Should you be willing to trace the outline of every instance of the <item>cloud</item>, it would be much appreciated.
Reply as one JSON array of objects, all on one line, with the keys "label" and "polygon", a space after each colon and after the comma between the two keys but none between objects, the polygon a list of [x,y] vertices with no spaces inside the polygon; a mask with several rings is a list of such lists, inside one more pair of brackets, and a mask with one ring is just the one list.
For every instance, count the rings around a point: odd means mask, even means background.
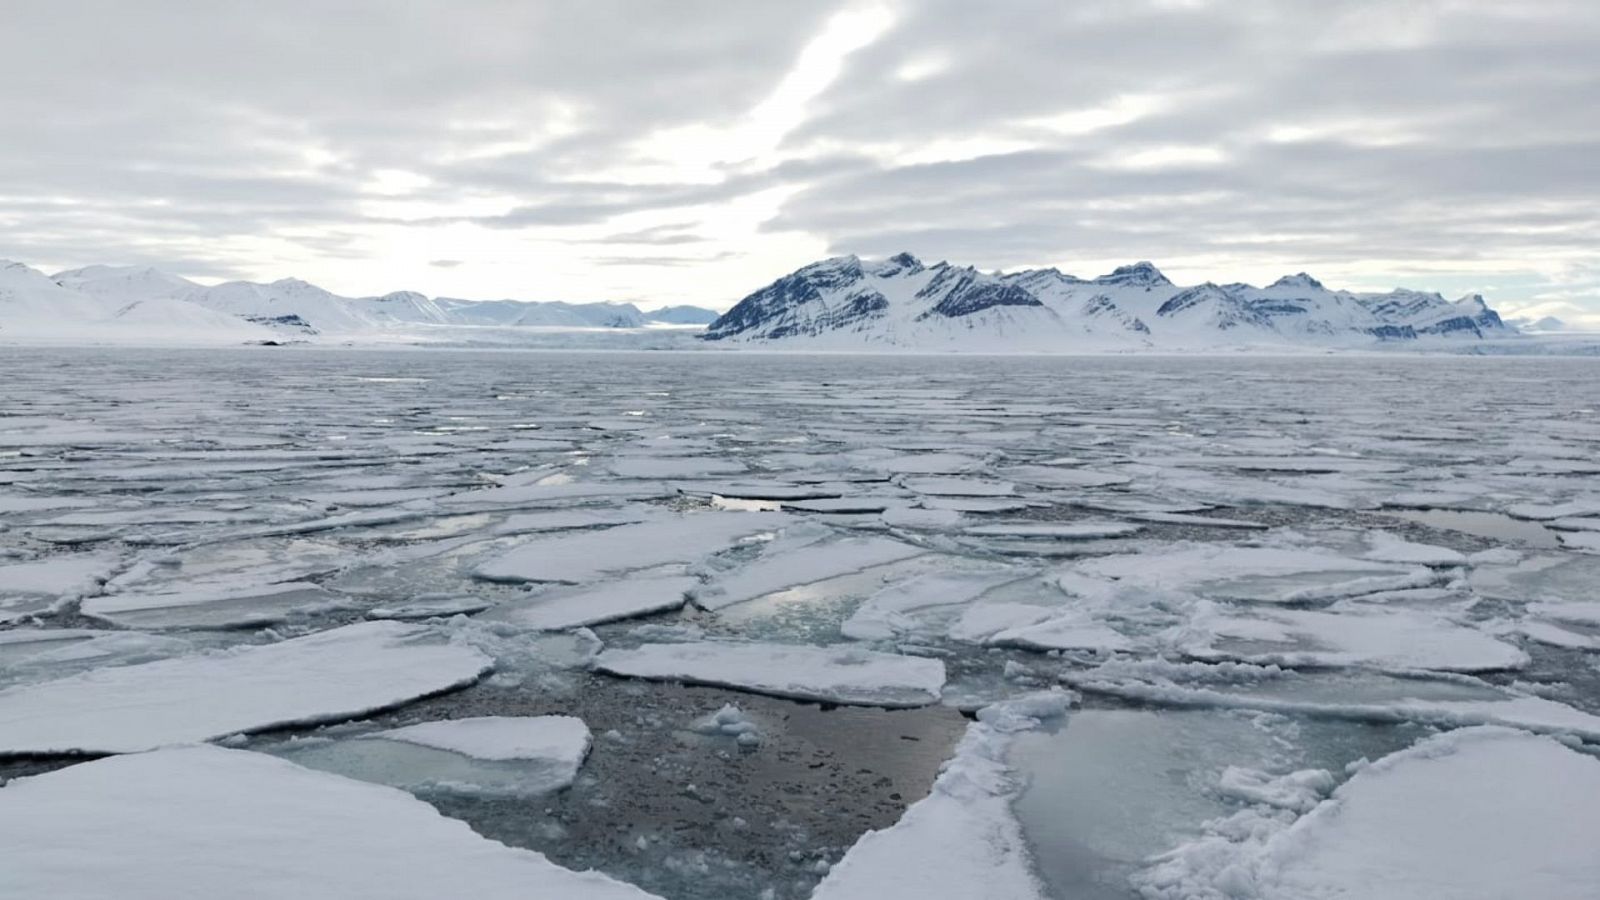
[{"label": "cloud", "polygon": [[1047,264],[1090,275],[1134,258],[1154,258],[1178,278],[1268,280],[1285,271],[1310,270],[1332,283],[1482,290],[1503,303],[1600,311],[1591,273],[1600,268],[1600,103],[1600,22],[1588,0],[1427,0],[1242,0],[1238,2],[851,0],[819,4],[555,0],[537,5],[498,0],[393,4],[116,2],[13,0],[0,40],[0,254],[55,268],[99,262],[150,263],[199,277],[304,277],[358,295],[395,285],[459,296],[637,297],[721,305],[824,252],[882,254],[905,250],[989,268]]}]

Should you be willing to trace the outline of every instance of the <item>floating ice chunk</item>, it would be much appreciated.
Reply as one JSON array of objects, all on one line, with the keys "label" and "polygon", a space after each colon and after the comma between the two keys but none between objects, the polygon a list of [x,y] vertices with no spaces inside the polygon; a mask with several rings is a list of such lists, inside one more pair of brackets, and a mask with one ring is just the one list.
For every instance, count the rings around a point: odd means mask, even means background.
[{"label": "floating ice chunk", "polygon": [[981,465],[982,461],[971,457],[952,453],[925,453],[897,456],[868,463],[868,467],[885,473],[896,474],[935,475],[960,473],[970,471]]},{"label": "floating ice chunk", "polygon": [[1300,813],[1311,811],[1335,786],[1333,774],[1323,769],[1299,770],[1285,775],[1275,776],[1259,770],[1236,766],[1227,766],[1219,776],[1217,790],[1222,796],[1251,804],[1261,804]]},{"label": "floating ice chunk", "polygon": [[284,621],[293,615],[332,610],[349,604],[348,600],[313,583],[292,582],[255,587],[200,586],[166,593],[119,593],[86,598],[80,608],[85,615],[126,627],[145,628],[226,628],[267,625]]},{"label": "floating ice chunk", "polygon": [[1433,567],[1465,565],[1468,561],[1464,553],[1448,548],[1411,542],[1386,532],[1372,531],[1365,536],[1370,549],[1363,558],[1384,562],[1424,565]]},{"label": "floating ice chunk", "polygon": [[917,493],[950,497],[967,497],[976,498],[1012,496],[1015,492],[1015,485],[1009,482],[949,477],[919,477],[900,480],[902,486]]},{"label": "floating ice chunk", "polygon": [[664,485],[649,482],[637,483],[607,482],[549,482],[528,484],[508,484],[497,487],[464,492],[439,498],[436,502],[442,506],[454,507],[465,511],[480,510],[530,508],[601,499],[641,499],[665,495],[670,491]]},{"label": "floating ice chunk", "polygon": [[701,584],[698,579],[687,576],[633,577],[632,578],[572,589],[559,589],[525,600],[503,604],[482,618],[543,630],[561,630],[681,608],[686,601],[687,593]]},{"label": "floating ice chunk", "polygon": [[369,619],[383,619],[416,620],[432,618],[447,618],[457,615],[467,615],[489,609],[494,603],[489,599],[466,594],[424,594],[406,603],[370,608],[364,615]]},{"label": "floating ice chunk", "polygon": [[611,460],[606,466],[612,474],[623,478],[646,479],[669,479],[736,474],[746,471],[746,465],[736,460],[712,457],[622,457]]},{"label": "floating ice chunk", "polygon": [[996,474],[1013,481],[1038,487],[1057,488],[1088,488],[1127,484],[1132,480],[1128,475],[1085,469],[1030,465],[1012,467],[1000,470]]},{"label": "floating ice chunk", "polygon": [[841,626],[842,635],[855,640],[886,640],[926,630],[925,616],[930,611],[969,603],[994,588],[1022,577],[1022,573],[1011,571],[980,571],[976,572],[940,572],[923,575],[893,584],[869,596]]},{"label": "floating ice chunk", "polygon": [[1036,650],[1094,650],[1104,653],[1130,649],[1133,643],[1120,633],[1095,619],[1083,610],[1072,610],[1033,624],[1011,627],[997,632],[986,639],[985,643],[997,646],[1010,646]]},{"label": "floating ice chunk", "polygon": [[[1346,607],[1337,611],[1273,610],[1250,616],[1200,615],[1193,625],[1221,636],[1241,639],[1249,643],[1241,648],[1191,646],[1186,649],[1195,656],[1288,666],[1345,666],[1400,670],[1413,669],[1462,672],[1513,670],[1529,664],[1526,653],[1477,630],[1426,612],[1380,606]],[[1268,649],[1255,642],[1283,645]]]},{"label": "floating ice chunk", "polygon": [[510,515],[498,526],[493,529],[495,535],[512,535],[583,528],[590,528],[637,523],[645,520],[647,516],[642,511],[604,508],[598,509],[572,508]]},{"label": "floating ice chunk", "polygon": [[562,762],[575,770],[587,753],[590,743],[590,731],[580,718],[554,715],[531,717],[510,717],[492,716],[428,722],[374,733],[366,736],[407,742],[454,752],[484,760],[548,759]]},{"label": "floating ice chunk", "polygon": [[1473,591],[1485,597],[1516,602],[1536,601],[1589,603],[1595,601],[1595,585],[1600,582],[1600,559],[1590,555],[1562,554],[1554,555],[1546,554],[1527,558],[1513,566],[1497,566],[1481,565],[1472,570],[1468,580]]},{"label": "floating ice chunk", "polygon": [[[1352,697],[1338,698],[1319,691],[1317,684],[1301,685],[1298,691],[1251,684],[1248,680],[1219,687],[1199,687],[1177,684],[1169,680],[1122,677],[1102,673],[1106,666],[1080,672],[1070,672],[1062,678],[1075,689],[1145,704],[1194,709],[1237,709],[1315,716],[1321,718],[1378,723],[1411,722],[1447,728],[1492,724],[1557,735],[1572,735],[1591,741],[1600,739],[1600,718],[1546,698],[1510,695],[1494,688],[1444,684],[1408,679],[1386,686],[1331,684],[1327,689],[1354,688]],[[1452,690],[1460,699],[1414,696],[1427,691]],[[1385,687],[1401,696],[1386,696],[1374,687]]]},{"label": "floating ice chunk", "polygon": [[713,496],[749,500],[798,501],[838,498],[843,491],[837,489],[773,481],[742,481],[738,482],[716,481],[701,482],[687,482],[675,484],[674,488],[681,493],[702,496]]},{"label": "floating ice chunk", "polygon": [[794,699],[896,708],[918,707],[938,702],[945,678],[944,664],[938,660],[867,651],[853,646],[818,646],[765,643],[704,642],[669,644],[648,644],[635,649],[606,649],[595,659],[597,670],[620,676],[721,686]]},{"label": "floating ice chunk", "polygon": [[1121,537],[1141,531],[1143,526],[1133,523],[1102,521],[1053,522],[1023,522],[975,525],[965,529],[964,533],[975,536],[1034,538],[1046,538],[1060,540],[1088,540]]},{"label": "floating ice chunk", "polygon": [[881,515],[882,521],[891,527],[930,530],[943,530],[958,527],[964,518],[959,511],[948,509],[935,509],[899,506],[885,508]]},{"label": "floating ice chunk", "polygon": [[781,506],[785,509],[805,512],[843,514],[872,514],[884,512],[896,499],[861,495],[855,496],[784,502]]},{"label": "floating ice chunk", "polygon": [[1267,530],[1269,526],[1254,521],[1182,513],[1158,512],[1129,513],[1128,518],[1145,523],[1208,527],[1247,530]]},{"label": "floating ice chunk", "polygon": [[53,556],[35,560],[0,565],[0,623],[15,620],[24,616],[52,610],[60,604],[74,600],[99,588],[111,574],[120,559],[117,555],[109,552],[91,552]]},{"label": "floating ice chunk", "polygon": [[1275,603],[1287,603],[1354,596],[1379,591],[1431,586],[1441,577],[1424,566],[1409,566],[1350,558],[1327,550],[1261,546],[1237,546],[1206,544],[1180,544],[1169,550],[1107,556],[1075,563],[1070,573],[1115,582],[1122,587],[1169,591],[1184,590],[1219,599]]},{"label": "floating ice chunk", "polygon": [[0,754],[119,753],[215,738],[238,732],[340,719],[396,706],[423,696],[472,683],[492,667],[489,658],[471,647],[423,643],[424,628],[391,622],[365,622],[275,644],[242,647],[117,668],[95,670],[59,680],[0,691]]},{"label": "floating ice chunk", "polygon": [[1545,622],[1525,622],[1516,627],[1516,631],[1531,639],[1548,645],[1572,649],[1600,649],[1600,639],[1581,634]]},{"label": "floating ice chunk", "polygon": [[[72,897],[87,900],[159,900],[183,896],[242,896],[397,900],[465,896],[477,898],[580,897],[598,900],[646,900],[652,895],[595,872],[580,873],[559,867],[537,852],[510,848],[477,835],[463,822],[448,818],[403,792],[308,769],[260,753],[193,746],[101,760],[10,783],[0,795],[0,892],[19,897]],[[84,852],[62,853],[64,847],[89,848]]]},{"label": "floating ice chunk", "polygon": [[1582,601],[1547,601],[1528,604],[1527,611],[1531,615],[1563,622],[1600,626],[1600,600]]},{"label": "floating ice chunk", "polygon": [[1549,520],[1600,515],[1600,496],[1580,498],[1562,503],[1550,504],[1527,503],[1510,505],[1505,509],[1509,515],[1519,518],[1537,520]]},{"label": "floating ice chunk", "polygon": [[691,598],[696,605],[709,610],[716,610],[789,588],[819,581],[906,559],[924,553],[922,548],[887,538],[869,537],[812,542],[791,550],[782,547],[783,540],[775,542],[755,560],[715,577],[708,585],[691,590]]},{"label": "floating ice chunk", "polygon": [[1026,706],[1011,712],[1002,704],[981,711],[980,721],[971,725],[927,797],[912,805],[892,828],[866,833],[829,872],[812,894],[812,900],[877,900],[888,897],[915,897],[921,900],[965,900],[982,897],[1033,900],[1045,898],[1044,888],[1035,875],[1027,843],[1011,806],[1022,786],[1005,761],[1010,735],[1038,724],[1036,713],[1060,714],[1057,704]]},{"label": "floating ice chunk", "polygon": [[1247,895],[1265,900],[1320,900],[1353,897],[1375,900],[1445,897],[1473,900],[1513,897],[1534,897],[1567,900],[1592,897],[1600,876],[1600,809],[1590,799],[1600,793],[1600,762],[1547,738],[1487,726],[1437,735],[1364,767],[1326,801],[1285,829],[1256,830],[1234,843],[1215,836],[1178,849],[1136,881],[1147,898],[1203,898]]},{"label": "floating ice chunk", "polygon": [[1559,536],[1562,547],[1583,552],[1600,554],[1600,532],[1594,531],[1564,533]]},{"label": "floating ice chunk", "polygon": [[479,565],[474,573],[485,580],[513,582],[537,581],[580,582],[592,580],[610,572],[649,568],[674,563],[685,564],[723,549],[740,539],[780,528],[792,520],[781,513],[705,512],[588,532],[538,539],[514,548]]},{"label": "floating ice chunk", "polygon": [[755,747],[761,742],[759,725],[738,707],[732,703],[726,704],[714,713],[696,720],[690,728],[697,733],[710,736],[725,736],[735,738],[741,747]]}]

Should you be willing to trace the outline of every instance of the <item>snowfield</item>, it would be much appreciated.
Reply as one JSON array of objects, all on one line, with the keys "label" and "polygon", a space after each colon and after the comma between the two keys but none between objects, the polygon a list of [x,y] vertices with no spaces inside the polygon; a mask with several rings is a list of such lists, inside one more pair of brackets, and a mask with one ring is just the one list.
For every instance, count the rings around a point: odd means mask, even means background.
[{"label": "snowfield", "polygon": [[[1038,357],[586,353],[2,348],[0,359],[0,897],[659,897],[681,900],[919,897],[1072,900],[1594,897],[1600,836],[1600,568],[1591,463],[1600,453],[1600,371],[1585,361],[1381,355]],[[998,315],[1021,315],[1051,280],[968,278],[921,269],[950,313],[999,297]],[[242,310],[265,297],[329,304],[325,314],[460,315],[459,307],[417,296],[338,304],[301,285],[219,291]],[[93,270],[60,279],[81,303],[132,293],[156,304],[175,284],[147,273]],[[1147,271],[1091,289],[1166,303]],[[1426,318],[1425,298],[1382,313]],[[1208,291],[1195,310],[1231,303]]]}]

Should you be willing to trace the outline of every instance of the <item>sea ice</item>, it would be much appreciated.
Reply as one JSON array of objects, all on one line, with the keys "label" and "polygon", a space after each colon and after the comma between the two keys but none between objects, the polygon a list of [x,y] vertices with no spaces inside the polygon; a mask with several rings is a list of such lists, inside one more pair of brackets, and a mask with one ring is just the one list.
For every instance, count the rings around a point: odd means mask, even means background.
[{"label": "sea ice", "polygon": [[889,640],[925,630],[928,612],[959,606],[973,601],[989,590],[1022,577],[1026,573],[1014,571],[935,571],[895,583],[876,592],[867,598],[840,627],[844,637],[859,640]]},{"label": "sea ice", "polygon": [[1135,881],[1148,898],[1223,898],[1247,896],[1270,900],[1317,900],[1358,897],[1369,900],[1445,897],[1462,900],[1532,897],[1567,900],[1593,897],[1600,875],[1600,808],[1589,800],[1600,793],[1600,762],[1547,738],[1495,727],[1478,727],[1437,735],[1362,768],[1329,798],[1287,827],[1257,815],[1247,824],[1240,815],[1214,824],[1213,834],[1172,851]]},{"label": "sea ice", "polygon": [[1014,900],[1044,900],[1044,888],[1033,871],[1032,857],[1011,806],[1022,785],[1005,761],[1011,734],[1037,726],[1040,718],[1059,716],[1068,703],[1067,694],[1049,694],[984,709],[969,729],[927,797],[912,805],[893,827],[864,835],[831,870],[812,895],[812,900],[877,900],[889,897],[915,897],[924,900],[968,900],[981,897]]},{"label": "sea ice", "polygon": [[669,575],[652,577],[634,577],[575,588],[557,588],[525,600],[509,601],[480,618],[542,630],[562,630],[676,609],[684,605],[688,593],[701,583],[694,577]]},{"label": "sea ice", "polygon": [[635,649],[608,649],[600,653],[594,664],[597,670],[620,676],[713,685],[801,700],[895,708],[924,706],[938,701],[945,679],[944,664],[938,660],[867,651],[853,646],[821,646],[710,641],[695,643],[647,644]]},{"label": "sea ice", "polygon": [[472,647],[424,642],[427,629],[393,622],[365,622],[273,644],[241,647],[128,666],[94,670],[54,681],[0,690],[0,754],[126,753],[285,725],[314,723],[358,716],[471,683],[491,668],[490,659]]},{"label": "sea ice", "polygon": [[698,607],[716,610],[789,588],[819,581],[910,558],[925,552],[922,548],[887,538],[867,537],[810,541],[790,550],[784,537],[769,544],[758,557],[727,572],[719,573],[706,585],[691,590],[691,598]]},{"label": "sea ice", "polygon": [[1237,646],[1212,641],[1192,643],[1184,648],[1197,657],[1223,659],[1288,666],[1350,666],[1400,670],[1419,669],[1460,672],[1476,672],[1520,669],[1530,661],[1526,653],[1475,629],[1463,626],[1431,613],[1377,606],[1347,606],[1336,612],[1315,610],[1262,610],[1247,616],[1203,612],[1192,625],[1198,631],[1245,642]]},{"label": "sea ice", "polygon": [[779,529],[791,519],[781,513],[745,512],[706,512],[663,518],[642,523],[532,540],[481,563],[474,574],[490,581],[521,582],[530,581],[585,582],[608,573],[688,563],[725,548],[740,539]]},{"label": "sea ice", "polygon": [[457,896],[478,898],[577,897],[596,900],[648,900],[652,895],[596,872],[577,872],[559,867],[537,852],[512,848],[484,838],[401,791],[308,769],[264,754],[211,747],[187,747],[93,761],[11,783],[0,794],[0,895],[115,900],[167,900],[174,897],[288,897],[333,900],[428,900]]},{"label": "sea ice", "polygon": [[297,614],[327,611],[349,605],[350,601],[313,583],[290,582],[256,587],[203,586],[163,593],[116,593],[86,598],[80,606],[84,615],[126,627],[141,628],[227,628],[275,624]]}]

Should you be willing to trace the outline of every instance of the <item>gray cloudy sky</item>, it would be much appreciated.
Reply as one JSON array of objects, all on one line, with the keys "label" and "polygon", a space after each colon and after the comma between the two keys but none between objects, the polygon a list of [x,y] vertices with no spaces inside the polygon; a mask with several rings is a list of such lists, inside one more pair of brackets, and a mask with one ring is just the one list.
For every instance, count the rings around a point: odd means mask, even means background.
[{"label": "gray cloudy sky", "polygon": [[1265,281],[1302,268],[1337,286],[1479,290],[1507,309],[1600,322],[1600,4],[1593,0],[1136,0],[749,2],[558,0],[167,2],[7,0],[0,35],[0,255],[50,269],[94,263],[150,263],[201,279],[302,277],[347,294],[408,288],[448,296],[698,303],[724,307],[772,278],[825,254],[910,252],[990,268],[1053,265],[1084,276],[1149,257],[1177,280]]}]

